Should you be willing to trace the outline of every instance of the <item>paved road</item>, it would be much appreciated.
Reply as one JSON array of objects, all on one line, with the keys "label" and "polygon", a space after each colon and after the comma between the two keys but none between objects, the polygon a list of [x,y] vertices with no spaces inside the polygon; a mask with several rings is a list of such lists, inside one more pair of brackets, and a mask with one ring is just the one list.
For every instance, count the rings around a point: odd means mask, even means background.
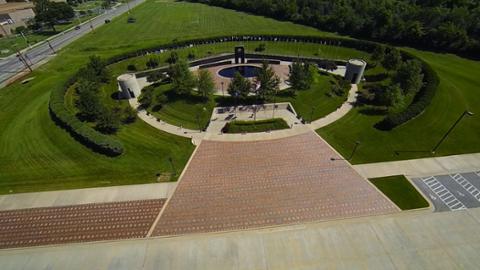
[{"label": "paved road", "polygon": [[[128,11],[128,5],[122,5],[105,12],[105,13],[86,23],[78,30],[72,30],[64,32],[50,40],[50,43],[56,51],[66,46],[79,38],[92,31],[92,27],[96,28],[104,24],[106,19],[111,19]],[[13,55],[0,61],[0,84],[3,84],[16,75],[26,69],[23,63],[14,55]],[[24,54],[28,60],[33,65],[35,65],[42,61],[47,60],[54,53],[46,42],[26,51]],[[129,4],[131,9],[146,0],[132,0]]]}]

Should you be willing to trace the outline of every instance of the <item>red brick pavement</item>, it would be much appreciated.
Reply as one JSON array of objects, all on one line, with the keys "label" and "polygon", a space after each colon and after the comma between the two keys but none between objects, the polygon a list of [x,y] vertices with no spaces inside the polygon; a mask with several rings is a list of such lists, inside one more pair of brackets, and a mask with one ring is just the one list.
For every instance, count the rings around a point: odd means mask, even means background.
[{"label": "red brick pavement", "polygon": [[252,142],[225,142],[203,141],[187,169],[171,199],[168,203],[153,232],[154,236],[233,230],[343,218],[391,213],[399,211],[394,205],[357,173],[344,161],[332,161],[331,157],[340,158],[327,144],[312,132],[283,139]]},{"label": "red brick pavement", "polygon": [[145,237],[165,202],[163,198],[156,200],[148,200],[106,203],[89,204],[59,207],[36,208],[4,211],[0,211],[0,248],[8,248],[78,242],[121,239]]}]

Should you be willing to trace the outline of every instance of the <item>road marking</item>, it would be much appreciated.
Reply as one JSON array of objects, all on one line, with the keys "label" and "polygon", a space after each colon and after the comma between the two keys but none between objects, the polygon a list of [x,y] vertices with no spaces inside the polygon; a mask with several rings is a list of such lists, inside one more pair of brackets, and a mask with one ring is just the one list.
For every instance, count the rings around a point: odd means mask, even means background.
[{"label": "road marking", "polygon": [[474,186],[462,175],[457,173],[457,174],[451,175],[449,176],[460,185],[469,193],[478,201],[480,202],[480,191]]},{"label": "road marking", "polygon": [[[431,177],[425,178],[421,178],[421,179],[426,186],[435,193],[440,200],[452,211],[467,209],[465,205],[460,201],[440,182],[434,177],[433,176]],[[439,193],[443,193],[440,196]],[[435,186],[434,190],[432,187]]]}]

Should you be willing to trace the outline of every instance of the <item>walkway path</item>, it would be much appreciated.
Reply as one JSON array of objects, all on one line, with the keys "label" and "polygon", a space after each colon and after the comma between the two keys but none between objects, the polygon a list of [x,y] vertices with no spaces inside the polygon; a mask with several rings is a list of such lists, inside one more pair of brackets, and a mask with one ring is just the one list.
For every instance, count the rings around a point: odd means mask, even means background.
[{"label": "walkway path", "polygon": [[7,210],[40,207],[65,206],[70,205],[93,203],[102,203],[140,200],[161,199],[168,198],[174,190],[177,184],[175,181],[171,183],[164,183],[122,186],[68,190],[14,194],[10,195],[0,195],[0,210]]},{"label": "walkway path", "polygon": [[165,238],[153,238],[31,248],[0,251],[0,263],[2,270],[56,269],[107,269],[124,270],[175,269],[222,270],[237,269],[279,270],[286,269],[460,269],[477,269],[480,264],[479,248],[480,244],[480,208],[453,212],[431,213],[427,211],[416,211],[385,216],[379,216],[281,227],[270,229],[209,234],[198,234]]},{"label": "walkway path", "polygon": [[347,100],[346,102],[342,104],[342,106],[335,111],[320,119],[314,121],[310,124],[309,125],[311,129],[315,130],[326,126],[338,120],[347,114],[354,106],[357,100],[357,93],[358,89],[357,85],[353,84],[348,94]]},{"label": "walkway path", "polygon": [[480,170],[480,153],[473,154],[455,155],[451,156],[417,159],[398,161],[363,164],[353,166],[360,174],[366,178],[380,177],[394,175],[404,175],[416,177],[447,174],[473,171]]},{"label": "walkway path", "polygon": [[139,102],[135,99],[130,99],[129,102],[132,107],[137,110],[138,117],[151,126],[168,133],[187,138],[192,138],[192,142],[196,145],[198,144],[198,140],[201,140],[205,134],[198,130],[193,130],[184,128],[169,124],[161,120],[158,122],[157,118],[152,115],[147,115],[147,111],[143,109],[139,109]]}]

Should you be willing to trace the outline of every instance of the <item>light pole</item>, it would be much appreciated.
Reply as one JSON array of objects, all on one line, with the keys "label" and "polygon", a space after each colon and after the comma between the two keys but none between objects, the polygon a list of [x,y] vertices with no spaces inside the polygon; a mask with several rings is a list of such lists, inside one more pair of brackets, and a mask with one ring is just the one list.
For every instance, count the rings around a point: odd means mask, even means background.
[{"label": "light pole", "polygon": [[465,116],[473,116],[474,114],[474,113],[467,110],[465,110],[461,115],[454,123],[435,146],[432,150],[432,154],[435,154],[436,151],[443,142],[453,130],[458,124]]},{"label": "light pole", "polygon": [[221,84],[222,96],[224,97],[225,96],[224,93],[224,83],[222,80]]},{"label": "light pole", "polygon": [[329,159],[333,161],[338,160],[343,160],[350,161],[353,157],[356,152],[358,147],[361,144],[359,143],[361,142],[357,141],[356,140],[355,145],[348,159],[344,159],[342,158],[338,159],[333,157]]},{"label": "light pole", "polygon": [[172,157],[169,157],[168,159],[172,168],[173,172],[173,175],[176,176],[176,169],[174,165]]}]

